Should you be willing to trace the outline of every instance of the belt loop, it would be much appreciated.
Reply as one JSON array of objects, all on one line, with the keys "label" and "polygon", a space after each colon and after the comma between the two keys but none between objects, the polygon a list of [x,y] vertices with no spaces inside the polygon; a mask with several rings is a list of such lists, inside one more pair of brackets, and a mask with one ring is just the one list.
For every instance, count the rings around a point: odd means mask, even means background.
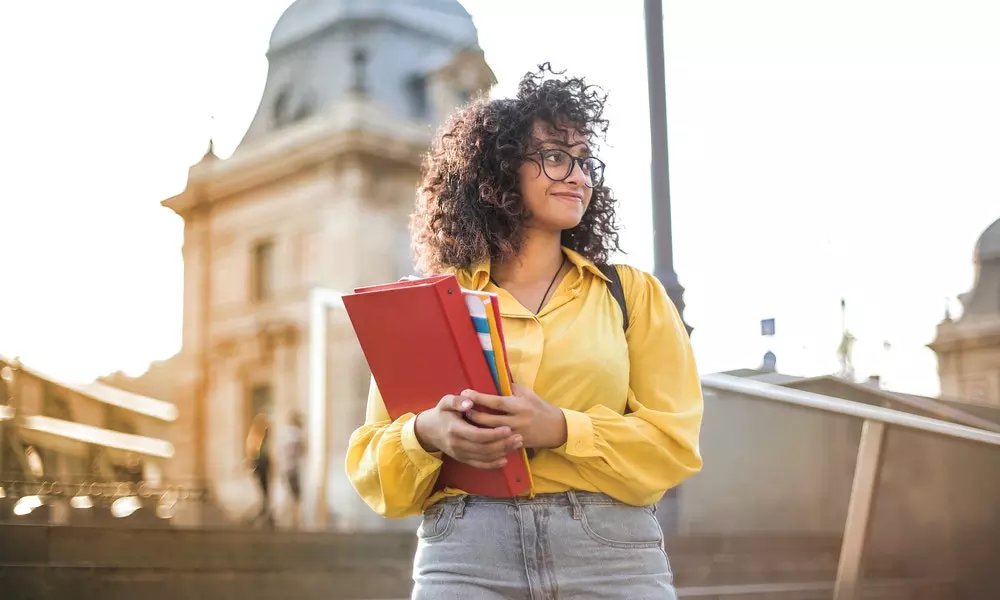
[{"label": "belt loop", "polygon": [[572,508],[572,515],[574,520],[581,520],[583,511],[582,506],[574,490],[570,490],[566,492],[570,503]]},{"label": "belt loop", "polygon": [[467,495],[463,495],[458,497],[456,512],[455,511],[456,518],[462,518],[464,515],[466,503]]}]

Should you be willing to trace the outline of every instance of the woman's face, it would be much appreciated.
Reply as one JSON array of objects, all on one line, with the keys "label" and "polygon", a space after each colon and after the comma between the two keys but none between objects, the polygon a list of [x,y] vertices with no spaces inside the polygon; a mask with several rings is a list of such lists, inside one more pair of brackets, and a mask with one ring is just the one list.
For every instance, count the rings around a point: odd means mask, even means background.
[{"label": "woman's face", "polygon": [[[534,139],[533,152],[521,166],[518,172],[520,191],[530,215],[528,227],[550,231],[561,231],[574,228],[579,224],[591,200],[593,190],[586,185],[591,182],[580,164],[563,153],[550,151],[561,150],[574,157],[586,158],[591,155],[588,141],[574,129],[563,131],[556,130],[543,123],[535,123],[533,135]],[[553,180],[561,177],[571,168],[570,174],[560,181]]]}]

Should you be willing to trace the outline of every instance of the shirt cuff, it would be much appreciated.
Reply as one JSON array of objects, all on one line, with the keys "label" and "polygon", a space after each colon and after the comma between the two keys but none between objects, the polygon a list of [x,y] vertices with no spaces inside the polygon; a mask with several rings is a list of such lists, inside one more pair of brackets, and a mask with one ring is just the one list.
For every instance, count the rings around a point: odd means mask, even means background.
[{"label": "shirt cuff", "polygon": [[580,457],[593,457],[599,455],[594,442],[594,432],[593,423],[589,415],[583,412],[562,408],[566,422],[567,434],[566,444],[554,449],[569,456]]},{"label": "shirt cuff", "polygon": [[419,471],[432,470],[437,468],[443,463],[441,451],[431,453],[426,451],[421,445],[415,433],[415,429],[416,415],[404,423],[401,429],[401,444],[406,455]]}]

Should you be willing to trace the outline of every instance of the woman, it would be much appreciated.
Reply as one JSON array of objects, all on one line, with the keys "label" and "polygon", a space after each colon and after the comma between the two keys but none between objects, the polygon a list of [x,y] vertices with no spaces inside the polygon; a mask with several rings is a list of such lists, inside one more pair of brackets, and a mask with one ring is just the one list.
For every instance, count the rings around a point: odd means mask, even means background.
[{"label": "woman", "polygon": [[[606,97],[579,78],[558,77],[544,64],[539,73],[524,76],[515,99],[477,100],[452,118],[428,155],[411,226],[419,265],[424,273],[456,272],[463,287],[494,292],[499,296],[511,371],[518,384],[512,397],[499,397],[469,390],[442,398],[436,408],[391,421],[376,387],[371,387],[365,424],[352,434],[346,468],[356,490],[376,512],[390,518],[424,513],[415,560],[413,599],[454,599],[627,598],[631,600],[675,598],[671,573],[654,507],[665,492],[701,469],[698,441],[702,412],[701,390],[686,329],[660,283],[648,274],[627,266],[618,266],[628,314],[627,332],[623,330],[623,312],[609,290],[610,281],[599,268],[618,247],[613,196],[603,182],[604,164],[592,155],[608,124],[602,115]],[[502,467],[509,452],[529,448],[535,495],[513,499],[474,497],[455,489],[434,489],[443,454],[480,468]],[[503,415],[489,415],[478,407],[499,408]]]}]

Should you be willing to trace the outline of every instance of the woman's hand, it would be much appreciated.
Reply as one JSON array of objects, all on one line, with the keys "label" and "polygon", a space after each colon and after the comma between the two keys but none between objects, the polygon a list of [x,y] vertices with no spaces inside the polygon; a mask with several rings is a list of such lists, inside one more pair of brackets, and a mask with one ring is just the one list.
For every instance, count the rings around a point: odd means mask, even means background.
[{"label": "woman's hand", "polygon": [[512,396],[495,396],[467,390],[461,395],[478,405],[505,413],[497,415],[473,409],[468,411],[469,420],[486,427],[501,428],[506,427],[523,438],[523,445],[528,448],[556,448],[565,444],[567,436],[567,427],[565,417],[561,410],[540,398],[532,389],[514,383]]},{"label": "woman's hand", "polygon": [[512,432],[511,427],[482,428],[468,422],[463,418],[473,406],[472,400],[458,396],[450,395],[442,398],[436,407],[420,413],[416,418],[414,429],[418,440],[425,449],[430,452],[441,451],[457,460],[477,468],[496,469],[504,466],[507,461],[505,457],[512,451],[521,448],[523,441],[521,436]]}]

